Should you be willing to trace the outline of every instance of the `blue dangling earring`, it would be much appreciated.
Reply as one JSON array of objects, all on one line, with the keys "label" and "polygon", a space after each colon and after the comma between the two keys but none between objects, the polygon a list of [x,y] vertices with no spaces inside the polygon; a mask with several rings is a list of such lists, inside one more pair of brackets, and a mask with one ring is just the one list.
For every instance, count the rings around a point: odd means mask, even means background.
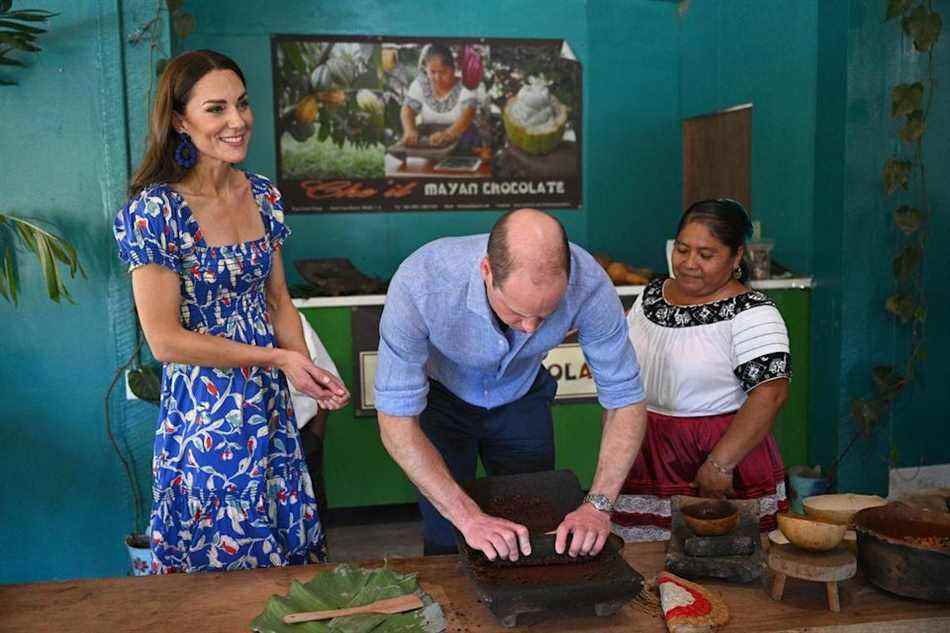
[{"label": "blue dangling earring", "polygon": [[179,143],[175,151],[174,156],[175,163],[184,169],[189,169],[197,163],[198,157],[198,151],[188,134],[183,132],[178,132]]}]

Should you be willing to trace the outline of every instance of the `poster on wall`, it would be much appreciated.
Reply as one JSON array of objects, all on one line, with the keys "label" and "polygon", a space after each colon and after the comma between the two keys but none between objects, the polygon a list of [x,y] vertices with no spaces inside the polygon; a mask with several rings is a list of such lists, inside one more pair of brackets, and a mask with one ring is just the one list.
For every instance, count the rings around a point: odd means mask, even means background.
[{"label": "poster on wall", "polygon": [[566,41],[551,39],[428,38],[371,36],[276,35],[271,37],[278,183],[288,213],[501,209],[525,206],[574,209],[581,207],[582,95],[581,67]]}]

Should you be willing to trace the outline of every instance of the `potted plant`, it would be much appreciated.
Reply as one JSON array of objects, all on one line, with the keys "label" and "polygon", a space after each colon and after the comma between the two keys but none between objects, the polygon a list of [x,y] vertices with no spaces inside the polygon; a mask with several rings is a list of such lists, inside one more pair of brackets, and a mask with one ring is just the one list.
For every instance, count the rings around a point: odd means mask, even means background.
[{"label": "potted plant", "polygon": [[124,539],[130,558],[131,574],[137,576],[147,575],[151,573],[152,565],[152,555],[148,536],[146,532],[147,524],[146,502],[142,494],[131,457],[124,452],[114,432],[110,410],[110,400],[117,385],[127,376],[129,390],[139,399],[158,406],[160,396],[160,366],[154,363],[148,364],[142,362],[141,354],[144,341],[141,331],[137,324],[138,342],[126,362],[117,369],[104,397],[104,418],[105,432],[118,458],[122,464],[133,500],[133,520],[131,532]]}]

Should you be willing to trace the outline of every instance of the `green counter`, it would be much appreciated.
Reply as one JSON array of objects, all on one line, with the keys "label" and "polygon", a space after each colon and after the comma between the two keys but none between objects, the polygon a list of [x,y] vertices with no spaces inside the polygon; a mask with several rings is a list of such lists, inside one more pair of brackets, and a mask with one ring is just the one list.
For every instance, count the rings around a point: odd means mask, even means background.
[{"label": "green counter", "polygon": [[[381,444],[375,417],[354,417],[354,406],[329,414],[325,441],[325,474],[329,507],[336,508],[415,502],[415,490]],[[773,432],[780,447],[786,466],[807,462],[810,291],[804,288],[765,290],[775,301],[788,326],[794,372],[788,401],[776,422]],[[554,406],[558,468],[574,469],[584,486],[588,486],[594,473],[599,447],[601,427],[601,408],[595,404],[563,403]],[[356,380],[351,333],[351,306],[301,307],[302,311],[319,334],[347,385],[352,386]]]}]

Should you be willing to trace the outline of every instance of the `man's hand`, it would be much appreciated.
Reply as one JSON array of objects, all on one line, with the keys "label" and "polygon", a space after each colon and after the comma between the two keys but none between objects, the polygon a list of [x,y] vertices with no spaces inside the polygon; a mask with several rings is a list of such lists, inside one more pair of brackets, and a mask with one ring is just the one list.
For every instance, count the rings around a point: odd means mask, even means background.
[{"label": "man's hand", "polygon": [[[599,553],[603,547],[610,533],[610,518],[607,513],[596,509],[589,503],[585,502],[576,510],[566,515],[556,532],[555,550],[559,554],[563,554],[566,550],[571,557],[575,557],[579,554],[593,556]],[[568,550],[567,541],[569,533],[573,535]]]},{"label": "man's hand", "polygon": [[500,518],[488,515],[479,511],[470,518],[458,525],[469,546],[483,552],[489,561],[493,561],[498,558],[517,561],[520,554],[527,556],[531,553],[528,530],[525,526]]}]

